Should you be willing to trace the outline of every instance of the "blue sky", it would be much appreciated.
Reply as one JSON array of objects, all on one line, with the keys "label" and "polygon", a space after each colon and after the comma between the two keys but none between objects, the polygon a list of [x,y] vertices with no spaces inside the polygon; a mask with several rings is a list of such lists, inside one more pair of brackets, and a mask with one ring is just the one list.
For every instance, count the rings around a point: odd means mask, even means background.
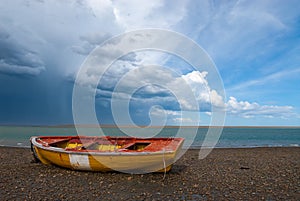
[{"label": "blue sky", "polygon": [[[210,125],[211,112],[210,106],[223,104],[226,109],[225,125],[300,125],[300,53],[300,6],[297,0],[279,1],[171,1],[151,1],[151,3],[141,3],[137,1],[82,0],[51,1],[35,0],[29,1],[13,0],[0,4],[0,124],[42,125],[55,124],[72,124],[72,92],[77,73],[85,60],[92,50],[109,38],[131,31],[148,28],[165,29],[177,32],[190,38],[199,44],[208,54],[215,64],[223,81],[226,97],[214,92],[213,84],[207,80],[210,72],[196,71],[187,63],[176,57],[160,52],[147,51],[130,54],[119,60],[108,70],[100,83],[96,87],[95,108],[99,122],[103,124],[109,124],[115,122],[111,109],[112,92],[117,82],[131,70],[135,74],[128,74],[118,95],[126,95],[134,79],[134,86],[141,86],[132,96],[129,109],[131,117],[136,124],[149,124],[149,111],[154,118],[159,120],[167,115],[166,123],[170,125],[194,125],[198,123],[195,116],[200,115],[200,125]],[[200,111],[189,107],[189,99],[183,88],[182,80],[189,84],[200,106]],[[170,74],[160,69],[148,69],[138,68],[142,64],[155,64],[167,67],[181,74],[168,78]],[[88,84],[100,74],[95,67],[86,75],[87,80],[80,80]],[[142,86],[142,81],[148,79],[151,83],[157,83],[158,77],[152,74],[160,75],[160,81],[165,81],[165,86],[151,85]],[[184,118],[179,115],[180,103],[191,113]],[[178,104],[174,92],[182,96]],[[106,59],[111,55],[107,54],[101,57]]]}]

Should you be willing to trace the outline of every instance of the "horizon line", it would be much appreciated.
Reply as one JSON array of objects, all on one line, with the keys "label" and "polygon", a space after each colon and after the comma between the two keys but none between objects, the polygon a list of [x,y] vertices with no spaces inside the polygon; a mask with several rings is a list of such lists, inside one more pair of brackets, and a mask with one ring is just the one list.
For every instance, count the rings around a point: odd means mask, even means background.
[{"label": "horizon line", "polygon": [[[153,126],[141,125],[124,125],[106,124],[100,125],[102,124],[80,124],[76,126],[92,128],[95,127],[101,126],[99,127],[108,128],[119,128],[117,127],[124,128],[181,128],[179,127],[186,128],[204,128],[215,127],[220,128],[218,127],[229,128],[233,127],[240,128],[251,128],[249,127],[262,128],[300,128],[300,124],[299,126],[295,125],[244,125],[229,125],[219,126],[213,125],[215,126],[209,125],[198,125],[200,126],[192,125],[182,125],[184,126],[176,125],[157,125]],[[51,125],[41,124],[37,125],[19,124],[1,124],[0,122],[0,126],[5,126],[26,127],[50,127],[57,128],[70,127],[68,128],[74,127],[75,129],[75,124],[61,124]]]}]

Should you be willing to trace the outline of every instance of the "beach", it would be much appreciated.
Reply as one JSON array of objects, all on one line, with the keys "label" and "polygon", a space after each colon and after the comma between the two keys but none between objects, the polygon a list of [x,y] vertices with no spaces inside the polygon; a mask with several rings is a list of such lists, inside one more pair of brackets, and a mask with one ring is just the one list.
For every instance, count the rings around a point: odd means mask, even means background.
[{"label": "beach", "polygon": [[1,200],[299,200],[300,196],[300,147],[244,148],[221,148],[215,149],[204,159],[198,160],[199,149],[188,150],[174,165],[171,171],[165,175],[161,173],[153,173],[141,175],[134,175],[115,172],[104,173],[94,172],[75,171],[34,162],[31,150],[27,148],[0,147],[1,168],[0,191]]}]

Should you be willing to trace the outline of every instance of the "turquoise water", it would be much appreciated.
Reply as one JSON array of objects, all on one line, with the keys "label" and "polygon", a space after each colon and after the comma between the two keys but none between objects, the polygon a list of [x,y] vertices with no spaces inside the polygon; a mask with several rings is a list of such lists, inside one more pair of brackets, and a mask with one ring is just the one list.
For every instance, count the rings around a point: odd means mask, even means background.
[{"label": "turquoise water", "polygon": [[[244,128],[240,127],[227,127],[223,129],[220,139],[215,147],[233,148],[244,147],[257,147],[300,146],[300,127],[267,127],[262,128],[258,127],[248,127]],[[49,136],[64,135],[62,136],[71,135],[77,135],[76,129],[72,127],[32,127],[0,126],[0,146],[15,146],[26,147],[30,146],[29,139],[32,136],[36,136],[45,135]],[[207,132],[208,128],[199,128],[191,146],[196,148],[201,146]],[[172,137],[177,135],[178,128],[165,128],[155,137]],[[108,136],[124,136],[125,134],[121,132],[118,128],[103,128],[103,132]],[[98,128],[84,128],[89,135],[98,135]],[[192,128],[183,128],[183,130],[187,139],[191,137]],[[147,130],[151,133],[151,127]],[[132,131],[136,130],[133,127]]]}]

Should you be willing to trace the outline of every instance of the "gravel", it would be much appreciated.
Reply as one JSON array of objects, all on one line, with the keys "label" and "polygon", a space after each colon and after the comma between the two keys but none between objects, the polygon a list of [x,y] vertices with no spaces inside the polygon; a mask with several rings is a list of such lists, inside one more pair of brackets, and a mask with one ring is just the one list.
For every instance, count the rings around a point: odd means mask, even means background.
[{"label": "gravel", "polygon": [[135,175],[113,172],[108,173],[75,171],[34,162],[30,149],[2,147],[0,149],[1,168],[0,185],[0,200],[300,200],[300,147],[282,148],[254,148],[232,149],[215,149],[206,159],[198,160],[199,150],[189,150],[174,165],[171,171],[165,175],[161,173],[153,173],[141,175]]}]

